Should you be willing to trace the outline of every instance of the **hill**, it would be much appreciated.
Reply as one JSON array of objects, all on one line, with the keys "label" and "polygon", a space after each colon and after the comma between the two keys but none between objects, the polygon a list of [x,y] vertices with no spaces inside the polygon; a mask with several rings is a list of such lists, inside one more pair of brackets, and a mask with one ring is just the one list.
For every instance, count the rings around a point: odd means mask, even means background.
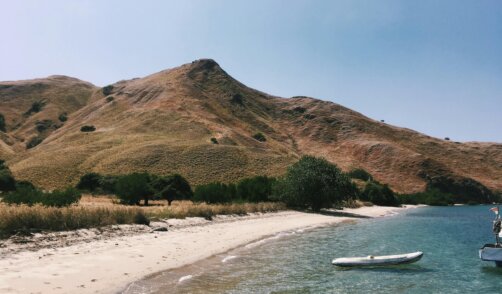
[{"label": "hill", "polygon": [[[307,97],[280,98],[247,87],[230,76],[213,60],[203,59],[142,78],[118,82],[102,89],[76,79],[60,76],[37,80],[0,83],[0,112],[5,116],[6,132],[1,132],[0,156],[5,159],[18,179],[30,180],[48,189],[73,184],[86,172],[92,171],[108,174],[120,174],[133,171],[147,171],[160,174],[181,173],[195,184],[217,181],[233,181],[243,177],[261,174],[276,176],[282,174],[288,166],[304,154],[322,155],[345,170],[361,167],[370,172],[380,182],[387,183],[396,191],[406,193],[422,191],[428,185],[469,193],[489,193],[488,189],[502,192],[502,144],[469,142],[463,143],[441,140],[407,129],[397,127],[373,120],[338,104]],[[43,107],[40,111],[28,113],[34,103],[42,100]],[[38,136],[43,140],[37,145],[26,149],[27,142]],[[94,132],[80,132],[83,125],[95,126]],[[68,120],[62,122],[57,118],[65,112]],[[252,137],[260,132],[265,138],[258,140]]]}]

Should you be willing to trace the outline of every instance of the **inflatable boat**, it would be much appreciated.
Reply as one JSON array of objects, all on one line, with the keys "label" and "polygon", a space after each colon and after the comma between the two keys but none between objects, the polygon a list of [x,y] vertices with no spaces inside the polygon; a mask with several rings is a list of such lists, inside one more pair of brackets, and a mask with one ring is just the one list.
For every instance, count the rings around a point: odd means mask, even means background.
[{"label": "inflatable boat", "polygon": [[370,266],[379,266],[394,265],[412,263],[417,261],[421,259],[423,255],[423,252],[415,252],[411,253],[395,255],[378,256],[354,257],[338,258],[333,260],[332,264],[337,266],[344,267]]}]

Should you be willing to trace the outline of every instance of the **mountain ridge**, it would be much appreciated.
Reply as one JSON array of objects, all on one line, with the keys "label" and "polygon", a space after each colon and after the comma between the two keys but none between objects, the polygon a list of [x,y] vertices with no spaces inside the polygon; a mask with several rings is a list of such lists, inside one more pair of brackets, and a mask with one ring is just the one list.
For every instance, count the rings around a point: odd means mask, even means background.
[{"label": "mountain ridge", "polygon": [[[157,173],[181,173],[196,185],[210,181],[232,181],[248,176],[263,174],[278,176],[302,155],[309,154],[325,157],[345,170],[364,167],[378,180],[389,185],[398,192],[409,193],[421,191],[435,179],[446,178],[458,183],[470,179],[493,190],[502,191],[502,144],[486,142],[453,142],[434,138],[409,129],[390,125],[367,117],[360,113],[335,103],[304,96],[281,98],[248,87],[233,78],[212,59],[202,59],[141,78],[120,81],[103,88],[70,77],[50,76],[46,84],[49,89],[12,92],[16,85],[22,87],[30,81],[0,82],[0,112],[6,116],[7,132],[0,132],[0,157],[7,160],[15,175],[21,179],[31,180],[44,187],[51,188],[74,184],[83,173],[91,171],[113,174],[135,171],[147,171]],[[67,113],[69,119],[43,134],[37,131],[37,121],[54,120],[62,111]],[[24,118],[30,104],[43,98],[48,101],[41,111]],[[42,136],[43,140],[33,148],[23,150],[23,146],[32,136]],[[97,131],[90,133],[79,132],[82,125],[94,125]],[[260,142],[252,137],[257,133],[265,134],[266,142]],[[24,100],[16,107],[10,103],[13,99]],[[5,113],[12,109],[17,116]],[[218,144],[211,143],[211,138],[216,138]],[[33,93],[42,93],[36,100]],[[14,129],[13,125],[20,122],[21,126]]]}]

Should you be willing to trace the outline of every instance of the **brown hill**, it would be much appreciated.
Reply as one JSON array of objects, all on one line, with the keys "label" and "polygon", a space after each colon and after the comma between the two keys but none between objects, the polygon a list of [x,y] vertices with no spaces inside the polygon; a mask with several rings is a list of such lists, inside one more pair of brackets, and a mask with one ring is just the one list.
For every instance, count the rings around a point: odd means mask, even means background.
[{"label": "brown hill", "polygon": [[[17,178],[30,180],[46,188],[53,188],[75,183],[85,172],[94,171],[106,174],[120,174],[133,171],[148,171],[161,174],[179,172],[195,184],[213,181],[233,181],[243,177],[260,174],[279,175],[302,154],[323,156],[347,170],[359,167],[366,169],[378,180],[388,184],[398,192],[414,192],[423,190],[426,184],[460,186],[482,191],[484,185],[490,189],[502,191],[502,144],[488,143],[462,143],[439,140],[414,131],[378,122],[337,104],[306,97],[283,98],[271,96],[245,86],[231,77],[213,60],[204,59],[142,78],[119,82],[101,89],[75,79],[63,77],[52,77],[40,80],[0,83],[0,112],[6,117],[7,132],[2,134],[0,145],[1,155],[6,159]],[[24,148],[32,136],[41,136],[44,140],[38,145],[29,149]],[[28,114],[30,108],[36,101],[47,101],[40,112]],[[97,131],[86,133],[79,131],[83,125],[94,125]],[[258,133],[264,134],[267,141],[261,142],[252,137]],[[62,123],[57,117],[65,111],[69,119]],[[40,127],[42,120],[51,120],[48,128]],[[211,138],[215,138],[219,144],[212,143]]]}]

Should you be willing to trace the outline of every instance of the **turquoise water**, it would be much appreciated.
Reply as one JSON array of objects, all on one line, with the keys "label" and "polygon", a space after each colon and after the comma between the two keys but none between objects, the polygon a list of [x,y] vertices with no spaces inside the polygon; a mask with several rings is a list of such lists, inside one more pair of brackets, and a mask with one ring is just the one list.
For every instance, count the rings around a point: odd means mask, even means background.
[{"label": "turquoise water", "polygon": [[[399,215],[385,218],[360,220],[356,223],[286,233],[259,243],[253,244],[184,268],[155,275],[130,287],[128,293],[369,293],[502,293],[502,269],[494,267],[494,263],[479,261],[477,249],[485,243],[493,242],[491,231],[492,214],[487,206],[464,206],[460,207],[428,207],[409,210]],[[331,265],[331,259],[338,257],[395,254],[422,250],[426,254],[418,263],[399,266],[364,269],[340,269]]]}]

